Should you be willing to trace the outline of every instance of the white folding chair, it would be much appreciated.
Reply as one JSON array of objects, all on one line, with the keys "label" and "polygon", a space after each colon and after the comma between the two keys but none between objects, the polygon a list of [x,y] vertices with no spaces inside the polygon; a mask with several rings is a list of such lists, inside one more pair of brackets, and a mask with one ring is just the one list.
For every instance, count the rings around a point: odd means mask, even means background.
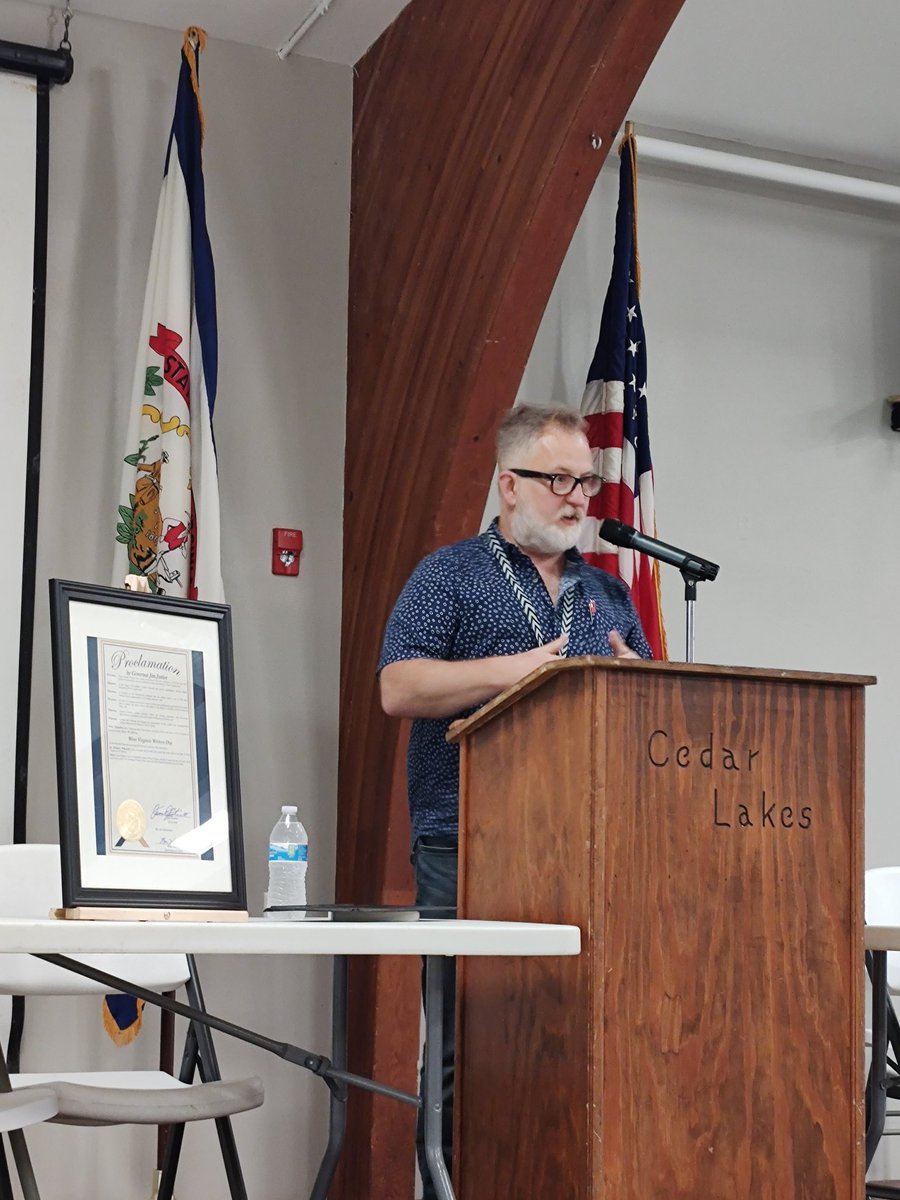
[{"label": "white folding chair", "polygon": [[[868,869],[865,873],[865,917],[867,925],[882,926],[900,926],[900,866]],[[887,1099],[900,1100],[900,1028],[891,998],[900,995],[900,952],[889,952],[886,957],[887,1007],[887,1068],[885,1095]],[[890,1197],[900,1200],[900,1187],[895,1183],[866,1180],[865,1197]],[[884,1128],[880,1136],[896,1136],[900,1131],[896,1128]],[[886,1119],[900,1117],[900,1110],[890,1109],[885,1114]],[[872,1044],[867,1036],[867,1045]]]},{"label": "white folding chair", "polygon": [[[865,870],[865,919],[867,924],[877,926],[900,926],[900,865]],[[887,979],[889,995],[900,995],[900,952],[890,952],[887,956]]]},{"label": "white folding chair", "polygon": [[0,1132],[7,1132],[50,1119],[56,1115],[58,1108],[56,1093],[51,1087],[35,1087],[27,1089],[26,1093],[9,1092],[0,1094]]},{"label": "white folding chair", "polygon": [[[229,1119],[232,1114],[260,1106],[264,1090],[258,1077],[221,1082],[208,1030],[197,1030],[191,1023],[179,1078],[162,1071],[69,1072],[10,1075],[10,1084],[19,1101],[44,1097],[51,1090],[57,1110],[48,1120],[77,1125],[153,1124],[171,1126],[159,1191],[160,1200],[170,1200],[185,1121],[215,1119],[233,1200],[246,1200],[246,1192]],[[7,917],[45,917],[62,902],[59,847],[54,845],[19,844],[0,846],[0,912]],[[84,963],[158,992],[169,992],[185,985],[191,1007],[203,1008],[193,963],[184,955],[118,954],[76,956]],[[68,996],[107,993],[108,987],[25,954],[0,954],[0,994],[28,996]],[[0,1050],[0,1092],[5,1091],[6,1065]],[[191,1084],[196,1068],[205,1082]]]},{"label": "white folding chair", "polygon": [[[27,1126],[50,1119],[55,1116],[58,1109],[56,1094],[51,1088],[28,1088],[26,1094],[0,1091],[0,1131],[9,1136],[25,1200],[40,1200],[24,1140],[18,1135]],[[5,1153],[0,1144],[0,1194],[11,1199],[13,1194]]]}]

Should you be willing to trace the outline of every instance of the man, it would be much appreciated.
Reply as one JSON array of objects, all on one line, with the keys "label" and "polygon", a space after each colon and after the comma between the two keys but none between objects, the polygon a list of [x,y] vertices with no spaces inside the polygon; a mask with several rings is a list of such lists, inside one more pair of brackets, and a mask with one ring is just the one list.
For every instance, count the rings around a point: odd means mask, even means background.
[{"label": "man", "polygon": [[[626,585],[609,574],[586,564],[575,548],[590,500],[601,488],[581,416],[572,409],[520,407],[509,412],[497,435],[500,514],[485,534],[439,550],[421,561],[400,595],[387,626],[379,665],[382,706],[388,715],[413,718],[408,755],[408,786],[418,904],[452,911],[456,903],[458,812],[458,748],[444,740],[451,721],[469,713],[540,666],[564,654],[652,658]],[[445,1158],[450,1162],[453,1061],[453,964],[446,959],[443,1134]],[[421,1111],[417,1136],[425,1200],[435,1195],[424,1160]]]}]

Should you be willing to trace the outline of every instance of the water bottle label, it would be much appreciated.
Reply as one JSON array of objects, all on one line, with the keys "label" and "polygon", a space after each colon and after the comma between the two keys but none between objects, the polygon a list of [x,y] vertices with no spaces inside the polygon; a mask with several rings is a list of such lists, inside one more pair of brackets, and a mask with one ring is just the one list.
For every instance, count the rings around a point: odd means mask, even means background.
[{"label": "water bottle label", "polygon": [[275,861],[301,861],[306,862],[308,858],[308,843],[278,844],[270,843],[268,857],[270,862]]}]

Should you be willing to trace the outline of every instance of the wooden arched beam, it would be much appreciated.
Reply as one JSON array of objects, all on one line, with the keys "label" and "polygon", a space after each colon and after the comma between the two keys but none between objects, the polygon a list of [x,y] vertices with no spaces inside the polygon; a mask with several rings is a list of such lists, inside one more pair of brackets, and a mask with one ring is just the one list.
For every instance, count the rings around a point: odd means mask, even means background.
[{"label": "wooden arched beam", "polygon": [[[542,313],[594,181],[640,83],[683,1],[671,0],[413,0],[356,67],[352,175],[337,881],[338,897],[359,902],[409,899],[408,830],[400,725],[382,716],[374,672],[384,624],[398,593],[418,559],[437,546],[477,532],[493,470],[493,432],[516,393]],[[418,1017],[413,968],[383,964],[355,972],[355,987],[368,995],[371,1023],[353,1030],[351,1067],[408,1088],[414,1081],[401,1067]],[[342,1173],[344,1200],[388,1200],[407,1193],[404,1172],[411,1172],[408,1129],[388,1103],[357,1096],[350,1111],[351,1166]]]}]

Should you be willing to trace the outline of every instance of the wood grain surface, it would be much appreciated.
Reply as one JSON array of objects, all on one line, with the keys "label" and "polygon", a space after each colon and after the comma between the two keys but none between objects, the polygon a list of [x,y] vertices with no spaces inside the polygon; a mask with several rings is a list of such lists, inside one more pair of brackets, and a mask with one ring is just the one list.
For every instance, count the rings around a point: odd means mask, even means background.
[{"label": "wood grain surface", "polygon": [[659,1194],[677,1200],[858,1200],[862,1195],[862,808],[863,688],[838,682],[717,677],[713,669],[697,672],[586,669],[556,673],[464,740],[466,834],[465,915],[576,921],[587,937],[579,968],[560,959],[515,966],[466,962],[461,1013],[460,1200],[505,1192],[523,1200],[638,1200]]},{"label": "wood grain surface", "polygon": [[[419,558],[436,546],[477,532],[493,472],[493,431],[513,400],[552,286],[596,177],[647,69],[683,1],[670,0],[413,0],[355,68],[352,169],[337,871],[338,899],[362,901],[409,895],[408,826],[398,723],[382,716],[376,692],[375,670],[383,627],[400,589]],[[354,1094],[349,1108],[348,1171],[339,1194],[346,1200],[397,1200],[412,1192],[412,1157],[406,1178],[391,1175],[406,1136],[402,1129],[372,1131],[372,1101]],[[366,1073],[381,1061],[393,1061],[416,1027],[416,1001],[408,964],[402,964],[403,978],[379,991],[358,965],[353,979],[374,997],[370,1021],[354,1026],[351,1048],[352,1069]]]}]

